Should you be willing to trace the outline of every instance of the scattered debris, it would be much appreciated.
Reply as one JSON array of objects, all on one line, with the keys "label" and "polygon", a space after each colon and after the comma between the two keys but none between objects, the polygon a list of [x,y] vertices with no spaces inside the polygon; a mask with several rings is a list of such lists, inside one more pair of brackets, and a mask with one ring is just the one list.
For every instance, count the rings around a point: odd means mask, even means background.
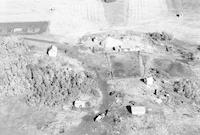
[{"label": "scattered debris", "polygon": [[153,33],[147,33],[147,34],[152,41],[155,42],[163,42],[170,41],[174,38],[173,37],[165,32],[159,33],[155,32]]},{"label": "scattered debris", "polygon": [[173,91],[179,94],[180,95],[193,100],[198,104],[200,103],[200,96],[198,83],[192,80],[186,79],[180,79],[182,80],[174,81],[173,86]]},{"label": "scattered debris", "polygon": [[169,75],[164,71],[157,68],[151,68],[149,69],[149,73],[154,79],[158,79],[156,78],[161,79],[165,79],[169,78]]},{"label": "scattered debris", "polygon": [[181,56],[183,59],[188,61],[189,62],[195,60],[194,54],[191,52],[183,52],[182,51]]},{"label": "scattered debris", "polygon": [[122,98],[118,98],[120,97],[116,98],[115,102],[118,104],[122,104],[123,102]]}]

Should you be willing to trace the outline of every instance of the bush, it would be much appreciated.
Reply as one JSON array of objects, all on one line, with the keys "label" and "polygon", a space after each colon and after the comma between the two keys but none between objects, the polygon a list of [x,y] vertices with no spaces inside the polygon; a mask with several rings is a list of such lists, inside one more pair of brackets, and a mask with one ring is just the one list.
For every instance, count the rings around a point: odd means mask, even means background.
[{"label": "bush", "polygon": [[48,64],[44,66],[36,65],[28,65],[27,68],[28,69],[27,76],[28,81],[29,79],[30,87],[30,93],[26,95],[26,100],[29,105],[46,105],[50,107],[51,107],[72,101],[77,98],[80,94],[91,94],[97,86],[97,84],[93,77],[93,75],[88,72],[81,72],[77,73],[72,70],[69,70],[67,67],[63,66],[65,67],[56,68],[56,65],[48,65]]}]

